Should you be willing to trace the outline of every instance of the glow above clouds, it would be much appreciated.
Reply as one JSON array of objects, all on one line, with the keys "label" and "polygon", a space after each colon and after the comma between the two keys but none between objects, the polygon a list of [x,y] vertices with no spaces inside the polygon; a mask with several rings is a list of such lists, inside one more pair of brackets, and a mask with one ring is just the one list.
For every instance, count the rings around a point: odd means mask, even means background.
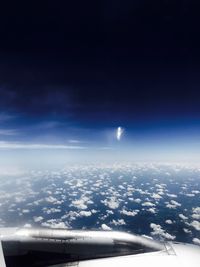
[{"label": "glow above clouds", "polygon": [[123,133],[124,131],[122,127],[118,127],[116,133],[116,137],[118,141],[120,141]]}]

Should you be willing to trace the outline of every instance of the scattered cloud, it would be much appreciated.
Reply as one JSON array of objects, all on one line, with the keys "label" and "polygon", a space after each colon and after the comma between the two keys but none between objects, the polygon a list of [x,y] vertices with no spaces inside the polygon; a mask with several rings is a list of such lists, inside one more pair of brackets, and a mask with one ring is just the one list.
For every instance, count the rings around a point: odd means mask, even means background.
[{"label": "scattered cloud", "polygon": [[189,218],[185,216],[186,215],[180,214],[179,213],[179,217],[183,220],[187,220]]},{"label": "scattered cloud", "polygon": [[156,235],[160,237],[163,237],[164,239],[173,240],[177,237],[168,233],[164,230],[162,228],[159,224],[151,223],[150,226],[151,229],[152,227],[153,231],[151,233],[153,236]]},{"label": "scattered cloud", "polygon": [[[154,175],[160,176],[150,180],[147,178],[139,184],[137,177],[143,173],[150,172],[149,167],[118,164],[114,166],[103,164],[98,166],[94,165],[85,165],[67,166],[61,170],[36,170],[34,169],[29,172],[23,172],[14,177],[8,175],[5,179],[1,179],[0,205],[1,215],[0,224],[2,227],[9,226],[9,220],[12,220],[13,216],[24,225],[24,220],[27,220],[26,227],[37,226],[68,229],[74,228],[78,225],[82,226],[85,220],[95,219],[94,228],[108,230],[121,228],[132,229],[133,221],[140,220],[140,216],[144,216],[143,210],[146,215],[146,219],[150,226],[150,229],[144,227],[144,234],[150,235],[163,239],[174,240],[176,230],[178,226],[176,222],[177,217],[184,221],[181,224],[183,232],[190,242],[199,242],[194,240],[197,231],[200,231],[200,207],[195,206],[191,207],[186,207],[184,201],[184,196],[179,197],[180,193],[174,194],[177,192],[182,192],[182,186],[189,192],[190,181],[193,184],[191,192],[195,195],[193,203],[198,203],[199,194],[198,188],[198,184],[193,183],[190,175],[190,180],[186,177],[183,185],[174,175],[166,176],[170,178],[168,181],[165,175],[164,184],[162,181],[161,171],[158,167],[153,169]],[[164,210],[165,212],[163,225],[158,224]],[[153,217],[157,222],[149,224]],[[171,188],[176,183],[176,188],[181,190],[180,191]],[[7,217],[3,215],[5,210],[7,211]],[[194,169],[196,174],[198,169]],[[3,172],[0,171],[1,177]],[[178,208],[178,212],[174,209]]]},{"label": "scattered cloud", "polygon": [[190,223],[187,224],[191,226],[193,227],[198,231],[200,231],[200,222],[195,220]]},{"label": "scattered cloud", "polygon": [[85,196],[80,197],[82,198],[72,201],[71,206],[73,206],[77,208],[78,209],[84,210],[87,209],[88,206],[86,205],[91,204],[87,202],[89,202],[89,198]]},{"label": "scattered cloud", "polygon": [[105,224],[102,224],[101,227],[101,229],[107,231],[107,230],[111,230],[113,229]]},{"label": "scattered cloud", "polygon": [[166,202],[166,207],[170,209],[176,209],[176,208],[181,206],[182,205],[178,202],[174,200],[169,201],[171,202]]},{"label": "scattered cloud", "polygon": [[191,230],[187,229],[188,228],[183,228],[183,231],[188,234],[191,234],[192,233]]},{"label": "scattered cloud", "polygon": [[63,229],[68,229],[68,227],[65,222],[60,222],[55,219],[49,219],[51,220],[47,220],[46,222],[41,223],[42,226],[50,228]]},{"label": "scattered cloud", "polygon": [[192,211],[193,211],[192,218],[198,220],[200,220],[200,207],[195,207],[197,208],[193,208]]},{"label": "scattered cloud", "polygon": [[198,238],[193,238],[193,240],[192,240],[194,244],[199,245],[200,245],[200,239]]},{"label": "scattered cloud", "polygon": [[102,201],[101,201],[104,205],[109,207],[111,209],[117,209],[119,206],[119,202],[116,197],[111,197],[110,199],[106,199]]},{"label": "scattered cloud", "polygon": [[158,200],[162,198],[163,197],[156,193],[153,193],[151,196],[153,199]]},{"label": "scattered cloud", "polygon": [[84,217],[89,217],[93,214],[92,213],[91,211],[80,211],[80,213],[79,214]]},{"label": "scattered cloud", "polygon": [[140,210],[129,211],[125,209],[123,209],[119,212],[122,214],[128,216],[132,216],[133,217],[137,215],[139,211]]},{"label": "scattered cloud", "polygon": [[34,219],[34,222],[41,222],[41,221],[45,219],[41,216],[36,217],[38,216],[36,216],[32,219]]},{"label": "scattered cloud", "polygon": [[150,207],[154,207],[156,205],[153,203],[149,202],[146,202],[142,203],[142,206]]},{"label": "scattered cloud", "polygon": [[116,220],[114,218],[111,222],[111,224],[115,225],[116,226],[126,225],[125,221],[123,220],[125,219],[120,219]]},{"label": "scattered cloud", "polygon": [[173,224],[172,220],[169,219],[164,222],[167,224]]}]

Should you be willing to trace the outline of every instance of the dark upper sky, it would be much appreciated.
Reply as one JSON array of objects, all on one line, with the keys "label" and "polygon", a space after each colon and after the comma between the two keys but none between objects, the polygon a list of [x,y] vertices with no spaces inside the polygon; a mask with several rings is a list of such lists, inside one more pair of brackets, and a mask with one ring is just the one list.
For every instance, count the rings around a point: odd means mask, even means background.
[{"label": "dark upper sky", "polygon": [[[130,133],[144,134],[150,132],[169,129],[176,131],[200,129],[199,125],[200,111],[200,26],[200,21],[198,1],[142,1],[123,1],[119,0],[103,1],[50,1],[15,1],[2,5],[0,9],[0,109],[2,130],[0,132],[2,141],[13,140],[18,141],[41,138],[40,130],[42,126],[49,128],[54,136],[63,137],[63,131],[71,132],[71,138],[88,137],[88,129],[96,131],[121,125],[129,129]],[[26,132],[26,135],[14,136],[14,130]],[[13,135],[6,134],[8,130],[13,131]],[[82,136],[77,133],[81,129]],[[98,138],[98,133],[94,138]]]}]

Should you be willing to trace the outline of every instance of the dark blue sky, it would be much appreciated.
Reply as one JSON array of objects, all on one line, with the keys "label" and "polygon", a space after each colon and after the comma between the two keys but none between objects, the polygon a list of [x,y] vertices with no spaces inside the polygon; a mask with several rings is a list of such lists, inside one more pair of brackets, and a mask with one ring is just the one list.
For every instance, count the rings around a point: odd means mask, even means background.
[{"label": "dark blue sky", "polygon": [[[0,144],[4,154],[5,150],[22,150],[26,148],[33,149],[32,144],[46,150],[45,146],[61,145],[55,150],[70,150],[68,160],[71,156],[71,150],[78,150],[76,156],[86,149],[96,151],[104,157],[113,158],[117,153],[104,152],[110,150],[124,151],[124,158],[143,159],[150,158],[154,150],[155,159],[163,158],[170,159],[172,154],[179,158],[198,159],[198,150],[200,146],[200,51],[199,6],[197,1],[114,1],[49,1],[38,4],[34,1],[18,2],[2,6],[0,20]],[[119,125],[126,129],[120,144],[115,141],[114,132]]]}]

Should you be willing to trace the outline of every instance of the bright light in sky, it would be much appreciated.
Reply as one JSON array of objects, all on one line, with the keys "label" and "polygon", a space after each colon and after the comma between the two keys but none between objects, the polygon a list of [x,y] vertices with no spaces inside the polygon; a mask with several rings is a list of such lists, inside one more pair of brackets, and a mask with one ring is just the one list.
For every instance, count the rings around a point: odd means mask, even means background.
[{"label": "bright light in sky", "polygon": [[123,128],[122,127],[118,127],[116,133],[116,137],[119,142],[121,139],[122,134],[123,132]]}]

